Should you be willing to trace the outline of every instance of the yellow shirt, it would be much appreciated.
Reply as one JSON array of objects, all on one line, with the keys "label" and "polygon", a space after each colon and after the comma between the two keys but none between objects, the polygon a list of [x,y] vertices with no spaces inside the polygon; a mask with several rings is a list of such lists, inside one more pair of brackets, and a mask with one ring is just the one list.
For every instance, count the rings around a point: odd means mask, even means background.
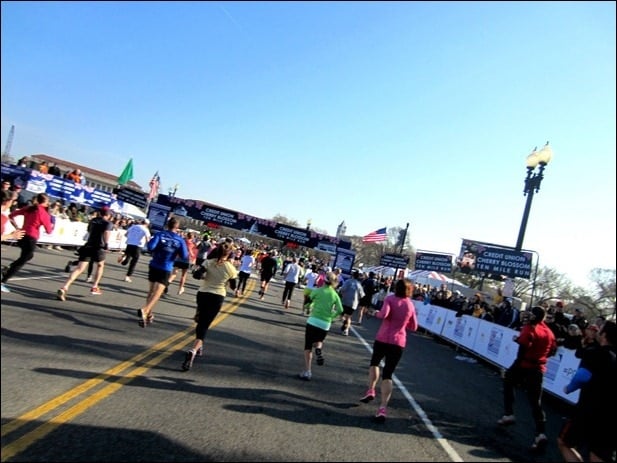
[{"label": "yellow shirt", "polygon": [[199,292],[206,292],[215,294],[225,296],[227,292],[226,286],[230,279],[235,279],[238,275],[238,269],[228,260],[219,262],[215,259],[208,259],[204,261],[203,265],[206,269],[206,273],[201,281]]}]

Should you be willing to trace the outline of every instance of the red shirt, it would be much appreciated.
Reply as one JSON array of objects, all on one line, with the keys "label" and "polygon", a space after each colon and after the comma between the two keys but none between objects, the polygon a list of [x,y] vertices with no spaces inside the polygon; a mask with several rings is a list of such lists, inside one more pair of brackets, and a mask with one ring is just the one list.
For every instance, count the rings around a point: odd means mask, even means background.
[{"label": "red shirt", "polygon": [[5,215],[3,212],[0,217],[0,226],[1,224],[0,231],[3,236],[5,232],[6,223],[7,224],[8,222],[8,215]]},{"label": "red shirt", "polygon": [[546,363],[549,356],[556,350],[557,346],[554,334],[544,322],[540,322],[537,324],[527,324],[523,326],[516,342],[520,345],[521,368],[540,368],[542,372],[546,372]]},{"label": "red shirt", "polygon": [[20,215],[24,217],[22,229],[24,230],[25,234],[36,240],[38,240],[40,236],[40,227],[43,226],[48,234],[52,234],[53,228],[50,216],[46,207],[41,205],[34,206],[30,205],[14,210],[8,217],[13,218]]}]

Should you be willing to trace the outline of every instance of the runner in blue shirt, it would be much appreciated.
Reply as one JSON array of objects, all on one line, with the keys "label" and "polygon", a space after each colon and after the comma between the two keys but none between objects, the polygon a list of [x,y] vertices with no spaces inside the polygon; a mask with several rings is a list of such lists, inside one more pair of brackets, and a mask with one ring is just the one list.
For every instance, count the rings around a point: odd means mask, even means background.
[{"label": "runner in blue shirt", "polygon": [[138,320],[139,326],[144,327],[152,323],[154,318],[153,311],[154,306],[159,300],[165,289],[176,260],[188,260],[189,256],[188,250],[184,239],[178,234],[179,222],[175,217],[171,217],[167,224],[167,229],[156,233],[148,242],[147,247],[152,256],[149,267],[148,279],[150,283],[150,288],[147,296],[145,305],[137,311]]}]

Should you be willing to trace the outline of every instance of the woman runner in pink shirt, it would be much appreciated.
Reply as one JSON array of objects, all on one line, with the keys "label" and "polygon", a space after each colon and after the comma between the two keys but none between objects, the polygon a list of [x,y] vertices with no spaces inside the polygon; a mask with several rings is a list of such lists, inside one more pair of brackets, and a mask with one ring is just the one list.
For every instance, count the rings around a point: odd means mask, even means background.
[{"label": "woman runner in pink shirt", "polygon": [[392,376],[402,356],[406,343],[407,331],[416,331],[418,327],[417,315],[411,296],[413,292],[413,285],[409,280],[401,279],[395,283],[395,292],[385,297],[381,310],[376,313],[376,317],[382,319],[381,325],[376,335],[369,370],[368,390],[360,401],[366,403],[375,399],[376,394],[375,389],[379,376],[380,371],[379,364],[385,357],[385,363],[381,378],[381,402],[375,417],[375,421],[384,422],[387,415],[386,408],[392,394],[393,388]]}]

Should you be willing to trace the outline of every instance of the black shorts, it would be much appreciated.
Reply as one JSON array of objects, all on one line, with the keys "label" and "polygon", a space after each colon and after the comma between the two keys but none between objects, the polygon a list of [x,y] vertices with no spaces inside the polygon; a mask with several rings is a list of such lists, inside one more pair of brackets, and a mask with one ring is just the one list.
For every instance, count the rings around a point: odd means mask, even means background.
[{"label": "black shorts", "polygon": [[102,249],[97,247],[87,246],[83,246],[79,248],[78,253],[79,258],[78,259],[79,262],[89,262],[91,261],[96,263],[105,261],[106,251]]},{"label": "black shorts", "polygon": [[304,345],[305,350],[311,350],[313,345],[318,342],[323,342],[327,335],[327,331],[307,323],[305,330],[305,347]]},{"label": "black shorts", "polygon": [[262,272],[261,275],[261,281],[264,282],[269,283],[273,276],[273,274],[269,272]]},{"label": "black shorts", "polygon": [[346,315],[354,315],[352,314],[356,311],[350,306],[343,305],[343,314]]},{"label": "black shorts", "polygon": [[183,270],[187,270],[189,268],[190,264],[187,262],[179,261],[175,261],[173,267],[176,268]]},{"label": "black shorts", "polygon": [[167,286],[171,272],[149,266],[148,279],[150,282],[157,283]]}]

